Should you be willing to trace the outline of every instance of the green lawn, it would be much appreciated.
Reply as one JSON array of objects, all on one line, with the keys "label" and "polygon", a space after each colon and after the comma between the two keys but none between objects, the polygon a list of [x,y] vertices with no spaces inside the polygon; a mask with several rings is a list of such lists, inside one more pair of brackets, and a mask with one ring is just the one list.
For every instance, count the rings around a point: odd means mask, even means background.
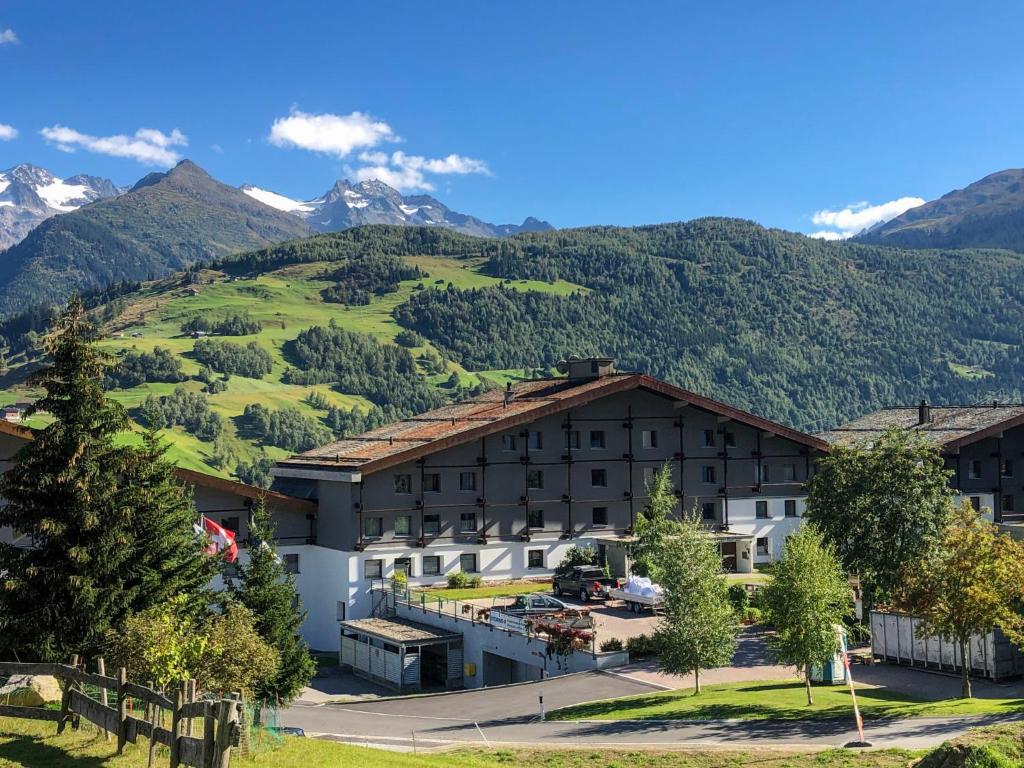
[{"label": "green lawn", "polygon": [[551,591],[551,581],[543,582],[516,582],[500,585],[484,585],[476,588],[454,589],[442,588],[422,590],[427,597],[428,601],[434,601],[438,598],[461,601],[493,597],[500,597]]},{"label": "green lawn", "polygon": [[[286,737],[277,749],[248,758],[232,756],[231,766],[249,766],[265,768],[287,768],[298,765],[308,768],[343,766],[347,768],[495,768],[500,765],[521,768],[622,768],[640,765],[658,768],[848,768],[905,768],[913,756],[910,752],[891,750],[856,753],[845,750],[830,750],[815,754],[796,754],[762,749],[755,754],[741,751],[715,752],[570,749],[460,749],[440,754],[414,754],[385,751],[308,738]],[[78,732],[68,730],[58,738],[54,725],[0,717],[0,766],[46,766],[50,768],[141,768],[146,765],[146,744],[128,745],[123,756],[116,756],[116,747],[87,724]],[[167,766],[167,750],[158,749],[156,766]]]},{"label": "green lawn", "polygon": [[[636,719],[780,719],[784,720],[852,717],[851,699],[846,686],[814,686],[814,706],[807,707],[803,683],[799,681],[766,681],[708,686],[698,696],[688,690],[613,699],[564,708],[548,715],[553,719],[598,719],[613,720]],[[1024,712],[1024,699],[985,699],[925,701],[911,698],[880,688],[858,687],[857,698],[861,711],[866,717],[910,717],[996,714]]]}]

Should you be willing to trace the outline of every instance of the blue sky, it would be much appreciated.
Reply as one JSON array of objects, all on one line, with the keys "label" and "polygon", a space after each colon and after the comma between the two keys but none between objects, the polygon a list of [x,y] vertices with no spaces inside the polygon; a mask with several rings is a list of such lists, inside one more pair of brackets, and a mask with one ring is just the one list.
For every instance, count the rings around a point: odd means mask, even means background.
[{"label": "blue sky", "polygon": [[1024,58],[1018,36],[1024,25],[1024,3],[814,3],[444,2],[51,2],[0,0],[0,123],[18,132],[0,143],[0,168],[31,161],[63,176],[85,172],[128,183],[180,156],[190,157],[226,183],[251,183],[297,198],[313,198],[341,176],[382,174],[411,190],[428,187],[451,207],[502,223],[537,214],[560,226],[655,223],[711,215],[739,216],[806,233],[860,226],[865,216],[811,218],[814,212],[912,198],[930,199],[993,171],[1024,165]]}]

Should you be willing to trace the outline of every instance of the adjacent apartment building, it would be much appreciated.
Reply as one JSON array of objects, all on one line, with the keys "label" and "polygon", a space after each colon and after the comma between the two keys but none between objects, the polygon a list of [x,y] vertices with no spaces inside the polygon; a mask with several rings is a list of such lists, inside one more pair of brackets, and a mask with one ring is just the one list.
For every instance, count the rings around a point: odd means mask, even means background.
[{"label": "adjacent apartment building", "polygon": [[993,402],[985,405],[933,406],[924,401],[917,406],[887,408],[868,414],[821,435],[830,444],[870,443],[888,429],[897,428],[919,432],[938,447],[951,473],[951,486],[960,497],[969,499],[975,509],[989,509],[995,522],[1008,524],[1024,522],[1024,405],[1006,405]]},{"label": "adjacent apartment building", "polygon": [[746,571],[777,556],[787,535],[799,525],[805,502],[804,487],[820,451],[827,449],[825,441],[639,373],[616,373],[610,359],[569,360],[564,378],[527,381],[429,412],[289,458],[275,465],[275,488],[291,495],[317,500],[319,507],[312,544],[301,550],[299,570],[323,569],[325,590],[316,596],[302,595],[314,625],[365,616],[370,611],[368,590],[372,580],[404,572],[413,584],[432,584],[459,570],[493,579],[549,575],[572,545],[590,545],[604,555],[631,536],[636,518],[647,502],[647,484],[658,469],[667,464],[672,472],[678,511],[696,509],[719,542],[727,569]]}]

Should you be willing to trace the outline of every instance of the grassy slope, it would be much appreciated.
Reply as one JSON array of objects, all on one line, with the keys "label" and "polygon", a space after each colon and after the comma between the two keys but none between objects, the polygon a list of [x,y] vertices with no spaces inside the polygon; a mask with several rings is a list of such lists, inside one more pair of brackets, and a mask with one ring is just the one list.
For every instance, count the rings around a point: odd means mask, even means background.
[{"label": "grassy slope", "polygon": [[[186,375],[196,375],[200,366],[191,356],[194,340],[181,334],[180,325],[196,313],[218,317],[230,312],[245,312],[262,322],[264,328],[257,336],[224,338],[240,345],[254,340],[270,352],[275,362],[272,373],[260,380],[233,375],[225,392],[210,396],[211,407],[227,419],[226,441],[235,457],[226,469],[210,464],[214,447],[177,428],[165,432],[172,460],[184,467],[226,475],[238,460],[254,458],[261,450],[254,442],[240,438],[232,418],[241,415],[246,405],[257,402],[276,410],[291,405],[311,416],[324,416],[304,401],[314,389],[340,408],[369,407],[364,398],[336,392],[327,384],[310,387],[282,384],[281,377],[287,366],[281,350],[305,328],[334,321],[344,329],[369,335],[389,344],[401,329],[391,317],[392,310],[410,296],[419,280],[405,281],[398,292],[375,298],[368,306],[352,307],[322,302],[319,291],[333,283],[320,276],[334,265],[321,263],[292,266],[251,279],[228,280],[221,272],[205,272],[197,296],[180,284],[170,289],[164,280],[128,298],[124,312],[103,329],[105,337],[98,346],[115,356],[130,350],[151,351],[155,345],[168,347],[181,358]],[[424,257],[406,258],[430,275],[422,281],[426,288],[444,289],[449,282],[460,288],[485,287],[502,281],[478,272],[479,261]],[[172,391],[177,384],[154,383],[111,392],[111,397],[131,409],[140,405],[148,394],[163,395]],[[582,288],[568,282],[514,281],[511,288],[565,295]],[[450,363],[448,373],[430,376],[431,383],[442,386],[454,370],[465,387],[478,383],[479,375]],[[485,371],[486,378],[499,385],[522,376],[523,371]],[[10,390],[0,393],[0,405],[27,397],[25,390]],[[273,458],[283,457],[287,452],[276,448],[264,449]],[[199,392],[203,385],[193,379],[184,386]],[[417,356],[426,352],[427,346],[412,350]]]},{"label": "grassy slope", "polygon": [[[895,768],[907,765],[913,753],[891,750],[856,754],[842,749],[809,755],[759,750],[757,754],[719,751],[712,753],[665,751],[570,749],[565,750],[515,749],[480,750],[465,749],[433,755],[396,753],[312,739],[286,738],[278,749],[249,758],[232,757],[231,766],[271,768],[300,765],[309,768],[344,766],[348,768],[493,768],[497,766],[516,766],[520,768],[607,768],[636,765],[656,766],[660,768],[754,768]],[[46,766],[50,768],[141,768],[146,765],[146,745],[129,745],[122,757],[115,756],[116,748],[87,724],[78,732],[68,731],[58,738],[52,725],[0,717],[0,766]],[[155,765],[167,765],[166,749],[160,748]]]},{"label": "grassy slope", "polygon": [[[803,683],[798,681],[767,681],[707,686],[698,696],[687,690],[620,698],[564,708],[548,715],[554,719],[598,719],[613,720],[636,719],[809,719],[853,717],[849,692],[845,686],[814,686],[814,706],[807,707]],[[925,701],[913,699],[883,689],[859,687],[857,693],[858,706],[866,717],[901,717],[948,716],[1014,713],[1024,711],[1024,701],[1017,699],[985,699]]]}]

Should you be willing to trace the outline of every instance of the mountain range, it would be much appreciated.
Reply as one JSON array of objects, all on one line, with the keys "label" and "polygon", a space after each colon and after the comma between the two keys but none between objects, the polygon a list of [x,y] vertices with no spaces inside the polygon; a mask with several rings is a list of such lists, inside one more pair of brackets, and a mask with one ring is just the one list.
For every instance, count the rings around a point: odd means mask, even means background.
[{"label": "mountain range", "polygon": [[126,190],[107,179],[85,175],[76,175],[62,180],[47,170],[30,164],[21,164],[0,172],[0,250],[10,247],[22,239],[43,220],[60,213],[65,213],[100,199],[117,196]]},{"label": "mountain range", "polygon": [[529,216],[522,224],[492,224],[466,214],[455,212],[433,197],[426,195],[403,196],[397,190],[378,180],[369,180],[354,184],[346,180],[338,180],[332,188],[317,198],[300,201],[251,185],[241,187],[242,191],[265,204],[300,217],[316,230],[323,232],[338,231],[356,226],[371,224],[389,224],[407,226],[431,226],[448,228],[465,234],[488,237],[498,237],[512,235],[527,231],[547,231],[555,228],[549,223]]},{"label": "mountain range", "polygon": [[1024,252],[1024,169],[1008,169],[984,177],[962,189],[952,191],[935,200],[909,210],[897,217],[877,225],[855,237],[856,241],[907,248],[1000,248]]}]

